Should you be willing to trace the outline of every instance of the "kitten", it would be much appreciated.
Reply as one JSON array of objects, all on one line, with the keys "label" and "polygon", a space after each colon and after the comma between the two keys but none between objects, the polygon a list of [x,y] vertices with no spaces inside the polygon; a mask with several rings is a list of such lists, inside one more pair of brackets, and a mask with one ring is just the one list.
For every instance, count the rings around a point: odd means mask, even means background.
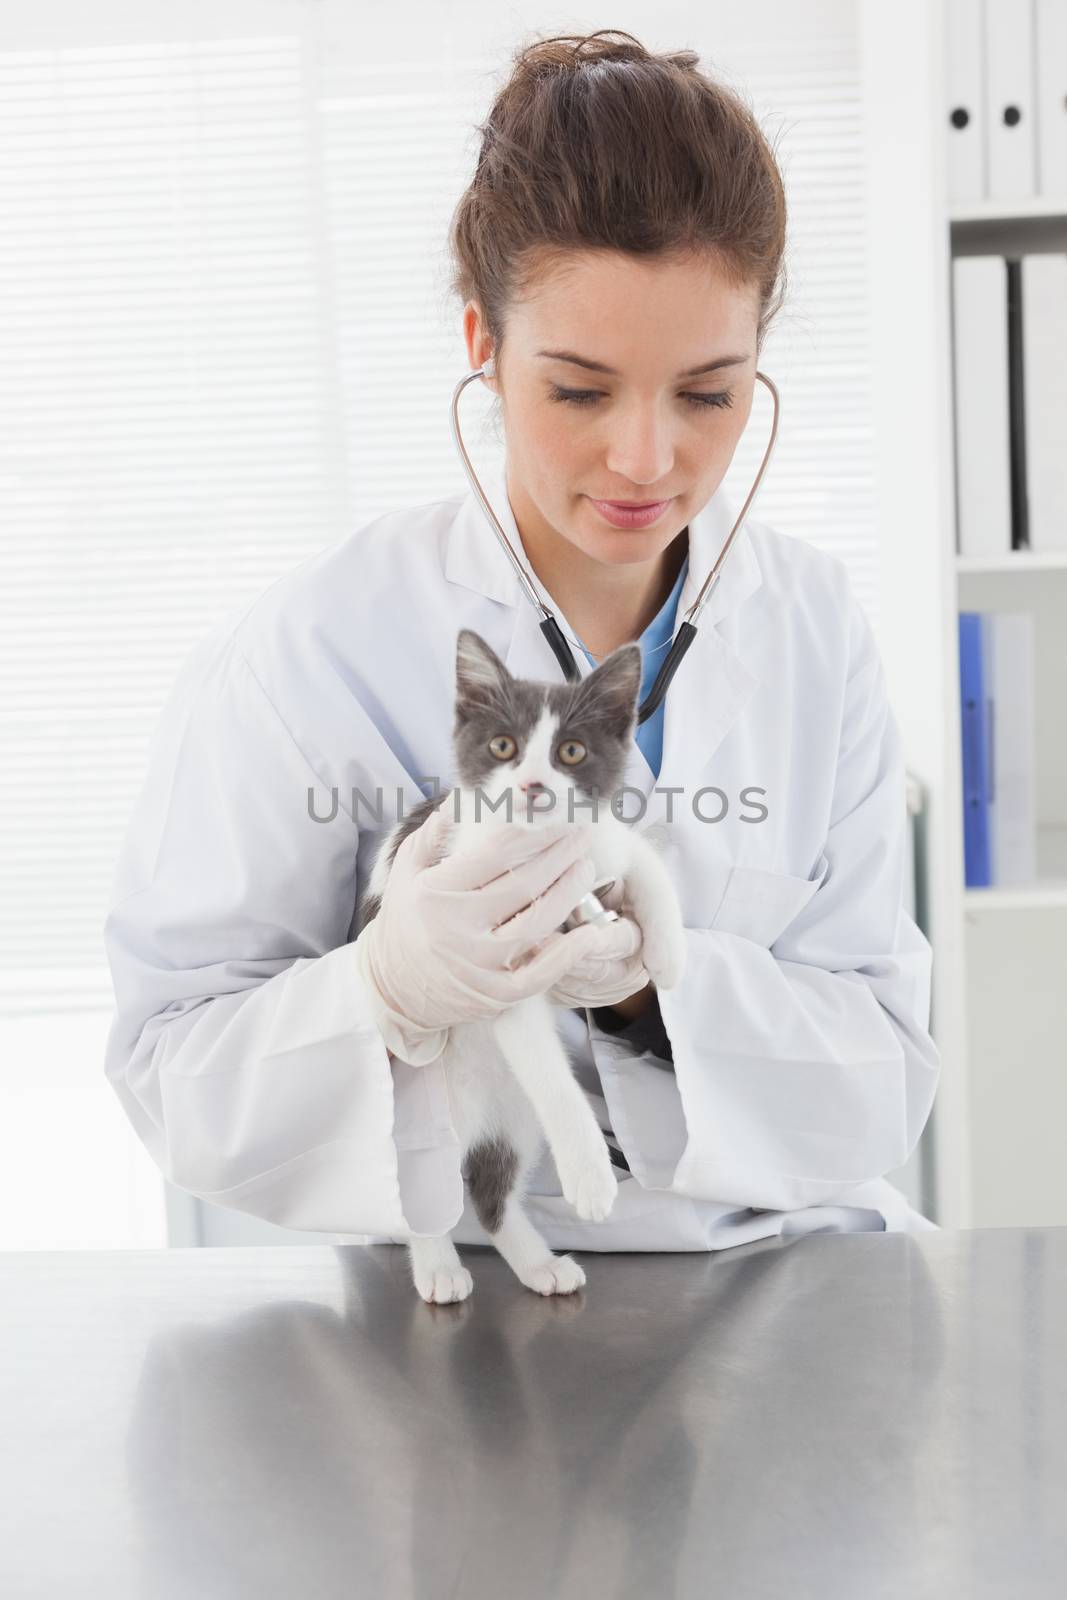
[{"label": "kitten", "polygon": [[[641,959],[658,988],[669,989],[681,979],[686,949],[679,902],[664,865],[650,844],[612,813],[611,796],[622,782],[636,718],[642,659],[637,644],[623,644],[579,683],[550,684],[515,678],[477,633],[464,627],[457,638],[454,744],[459,790],[428,797],[384,835],[360,909],[360,930],[376,915],[397,847],[440,804],[449,820],[444,855],[460,852],[481,840],[485,829],[563,819],[588,824],[589,848],[598,872],[593,887],[619,881],[630,913],[643,931]],[[554,1003],[537,994],[490,1018],[453,1024],[442,1054],[453,1118],[463,1153],[462,1173],[477,1215],[496,1247],[523,1284],[541,1294],[570,1293],[586,1282],[582,1267],[567,1255],[556,1257],[523,1212],[526,1181],[548,1139],[564,1195],[583,1220],[604,1220],[618,1192],[606,1142],[556,1031]],[[448,1234],[407,1240],[415,1287],[426,1301],[463,1300],[474,1286]],[[529,809],[520,784],[538,782],[556,798],[552,807],[543,794]]]}]

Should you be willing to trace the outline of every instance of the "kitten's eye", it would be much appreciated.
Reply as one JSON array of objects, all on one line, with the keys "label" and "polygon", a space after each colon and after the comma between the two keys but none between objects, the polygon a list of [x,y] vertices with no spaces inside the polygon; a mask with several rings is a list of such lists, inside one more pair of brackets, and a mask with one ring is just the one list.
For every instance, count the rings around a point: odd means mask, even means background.
[{"label": "kitten's eye", "polygon": [[576,740],[569,740],[562,743],[559,750],[560,759],[566,764],[577,764],[585,758],[587,751],[583,743]]},{"label": "kitten's eye", "polygon": [[500,760],[509,760],[515,755],[517,748],[515,740],[509,735],[497,735],[489,742],[489,749],[494,758]]}]

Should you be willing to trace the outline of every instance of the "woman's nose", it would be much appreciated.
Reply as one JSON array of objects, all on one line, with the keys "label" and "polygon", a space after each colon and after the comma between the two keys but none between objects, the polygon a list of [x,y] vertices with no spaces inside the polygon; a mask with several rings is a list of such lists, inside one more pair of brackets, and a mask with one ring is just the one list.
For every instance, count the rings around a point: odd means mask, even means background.
[{"label": "woman's nose", "polygon": [[628,415],[620,415],[613,419],[607,461],[608,470],[636,485],[654,484],[668,478],[674,466],[674,446],[671,434],[671,423],[656,407],[635,410]]}]

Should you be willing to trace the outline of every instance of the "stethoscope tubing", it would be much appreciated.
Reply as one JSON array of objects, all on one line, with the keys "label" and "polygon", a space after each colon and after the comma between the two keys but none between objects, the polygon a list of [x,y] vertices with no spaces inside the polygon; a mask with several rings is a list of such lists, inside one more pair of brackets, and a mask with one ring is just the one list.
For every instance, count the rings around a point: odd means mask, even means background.
[{"label": "stethoscope tubing", "polygon": [[[637,724],[643,723],[657,711],[682,660],[697,634],[697,618],[719,582],[724,564],[761,484],[774,449],[778,433],[780,402],[777,387],[769,377],[757,370],[756,377],[770,392],[773,403],[773,417],[769,439],[759,468],[748,495],[713,567],[678,628],[669,650],[646,697],[637,711]],[[523,565],[510,543],[477,477],[462,439],[458,413],[460,395],[467,384],[488,375],[484,366],[465,374],[457,383],[452,396],[450,414],[454,442],[472,488],[488,521],[509,558],[528,600],[542,616],[540,627],[567,680],[576,683],[581,675],[572,651],[552,611],[543,603]]]}]

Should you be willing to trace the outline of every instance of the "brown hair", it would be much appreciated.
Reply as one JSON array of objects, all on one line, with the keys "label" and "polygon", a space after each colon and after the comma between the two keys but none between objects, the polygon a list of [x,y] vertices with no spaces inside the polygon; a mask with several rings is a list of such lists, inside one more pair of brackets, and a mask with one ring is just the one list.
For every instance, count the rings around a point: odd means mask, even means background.
[{"label": "brown hair", "polygon": [[454,262],[451,286],[464,304],[473,298],[479,305],[499,363],[508,305],[532,286],[539,273],[573,250],[611,249],[638,255],[714,253],[734,285],[756,284],[759,295],[758,345],[785,297],[785,195],[776,159],[751,110],[732,91],[698,71],[696,50],[653,55],[633,36],[615,29],[586,35],[545,37],[519,50],[509,79],[497,95],[484,125],[475,175],[453,213],[448,239]]}]

